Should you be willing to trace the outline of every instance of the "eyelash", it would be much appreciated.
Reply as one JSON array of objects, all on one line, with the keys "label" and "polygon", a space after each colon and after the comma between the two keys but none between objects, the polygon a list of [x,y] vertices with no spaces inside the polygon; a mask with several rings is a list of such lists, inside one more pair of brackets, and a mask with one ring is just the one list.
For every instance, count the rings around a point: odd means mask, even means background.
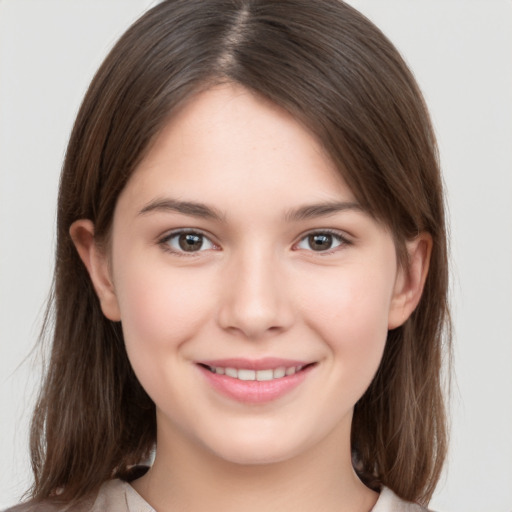
[{"label": "eyelash", "polygon": [[166,251],[178,256],[183,257],[194,257],[205,250],[193,251],[177,250],[172,248],[170,245],[170,241],[175,238],[178,239],[180,235],[188,235],[186,234],[195,235],[201,237],[203,242],[208,241],[212,246],[216,248],[218,246],[211,240],[212,239],[200,230],[196,229],[181,229],[172,232],[166,235],[158,242],[161,247]]},{"label": "eyelash", "polygon": [[309,232],[302,236],[299,241],[294,246],[294,247],[301,243],[309,237],[319,235],[329,235],[339,243],[336,247],[328,249],[324,251],[314,251],[312,248],[307,251],[317,254],[321,256],[327,256],[332,254],[336,252],[345,246],[351,245],[351,241],[349,240],[343,235],[339,231],[328,229],[321,229]]},{"label": "eyelash", "polygon": [[[171,247],[169,242],[174,239],[178,239],[179,235],[185,235],[189,234],[198,236],[202,238],[202,245],[207,241],[211,244],[211,248],[205,249],[208,250],[219,247],[207,235],[200,230],[194,229],[182,229],[171,232],[158,241],[165,251],[181,257],[193,257],[206,250],[201,248],[197,251],[176,250]],[[315,230],[302,235],[298,242],[293,245],[294,249],[309,237],[321,235],[329,235],[339,243],[334,248],[323,251],[316,251],[310,248],[305,250],[312,253],[316,253],[322,256],[326,256],[334,253],[344,246],[351,245],[351,242],[339,232],[331,229],[323,229],[321,230]]]}]

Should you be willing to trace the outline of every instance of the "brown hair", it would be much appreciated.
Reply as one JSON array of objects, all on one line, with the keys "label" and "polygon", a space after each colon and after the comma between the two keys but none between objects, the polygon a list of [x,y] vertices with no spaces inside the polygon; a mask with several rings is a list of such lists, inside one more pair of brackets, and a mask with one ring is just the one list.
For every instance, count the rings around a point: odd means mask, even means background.
[{"label": "brown hair", "polygon": [[94,221],[97,239],[107,239],[117,199],[130,176],[175,108],[196,92],[223,82],[236,82],[285,108],[318,137],[361,205],[390,228],[403,262],[405,241],[424,231],[432,235],[433,245],[429,272],[420,304],[404,325],[389,332],[385,353],[376,377],[355,408],[352,432],[354,464],[361,478],[370,486],[386,485],[406,500],[428,502],[438,480],[446,450],[446,432],[441,373],[444,345],[449,343],[447,296],[448,272],[443,196],[434,134],[422,96],[407,66],[389,40],[359,12],[337,0],[166,0],[149,11],[125,33],[99,69],[82,104],[70,140],[61,177],[58,210],[57,247],[52,317],[54,325],[51,359],[33,419],[31,445],[35,482],[31,495],[35,502],[54,496],[65,502],[75,502],[112,477],[126,477],[131,467],[147,458],[155,443],[155,407],[133,374],[124,347],[121,326],[104,317],[84,265],[80,260],[69,235],[70,224],[83,217]]}]

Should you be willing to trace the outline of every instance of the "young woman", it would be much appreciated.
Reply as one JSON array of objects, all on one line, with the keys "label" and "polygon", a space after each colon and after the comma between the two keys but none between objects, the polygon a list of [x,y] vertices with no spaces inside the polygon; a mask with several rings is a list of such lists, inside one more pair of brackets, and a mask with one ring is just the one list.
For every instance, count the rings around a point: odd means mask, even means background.
[{"label": "young woman", "polygon": [[447,337],[447,262],[442,189],[433,130],[417,84],[396,50],[376,27],[351,7],[336,0],[166,0],[147,13],[127,31],[101,66],[84,100],[69,143],[60,185],[51,361],[32,424],[32,454],[35,482],[24,510],[135,511],[255,510],[414,511],[427,504],[439,477],[446,450],[445,418],[440,373]]}]

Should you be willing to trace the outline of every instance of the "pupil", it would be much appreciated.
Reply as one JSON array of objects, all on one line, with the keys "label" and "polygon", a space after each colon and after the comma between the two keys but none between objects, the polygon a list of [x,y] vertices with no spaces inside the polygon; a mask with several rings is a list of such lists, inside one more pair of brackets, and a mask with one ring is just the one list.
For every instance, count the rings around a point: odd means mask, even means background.
[{"label": "pupil", "polygon": [[315,234],[309,236],[309,242],[312,249],[317,251],[329,249],[332,244],[332,235],[326,234]]},{"label": "pupil", "polygon": [[180,248],[184,251],[190,252],[195,251],[201,249],[203,243],[201,235],[192,234],[188,233],[189,234],[183,234],[179,236],[179,242]]}]

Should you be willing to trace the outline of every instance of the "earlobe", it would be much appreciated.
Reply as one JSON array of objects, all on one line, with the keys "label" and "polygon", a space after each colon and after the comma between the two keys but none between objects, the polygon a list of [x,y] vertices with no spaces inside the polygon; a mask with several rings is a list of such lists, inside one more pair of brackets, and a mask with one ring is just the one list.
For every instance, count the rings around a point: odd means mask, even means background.
[{"label": "earlobe", "polygon": [[88,272],[94,288],[99,299],[103,313],[108,318],[113,321],[120,321],[120,313],[117,299],[110,271],[108,257],[105,253],[98,245],[94,235],[94,224],[89,219],[81,219],[74,222],[71,226],[69,232],[78,253]]},{"label": "earlobe", "polygon": [[406,242],[406,248],[408,256],[408,263],[407,267],[400,267],[398,271],[393,297],[391,302],[388,320],[388,329],[393,329],[398,327],[406,321],[416,308],[421,298],[426,279],[428,272],[432,247],[432,236],[428,233],[420,233],[417,237]]}]

